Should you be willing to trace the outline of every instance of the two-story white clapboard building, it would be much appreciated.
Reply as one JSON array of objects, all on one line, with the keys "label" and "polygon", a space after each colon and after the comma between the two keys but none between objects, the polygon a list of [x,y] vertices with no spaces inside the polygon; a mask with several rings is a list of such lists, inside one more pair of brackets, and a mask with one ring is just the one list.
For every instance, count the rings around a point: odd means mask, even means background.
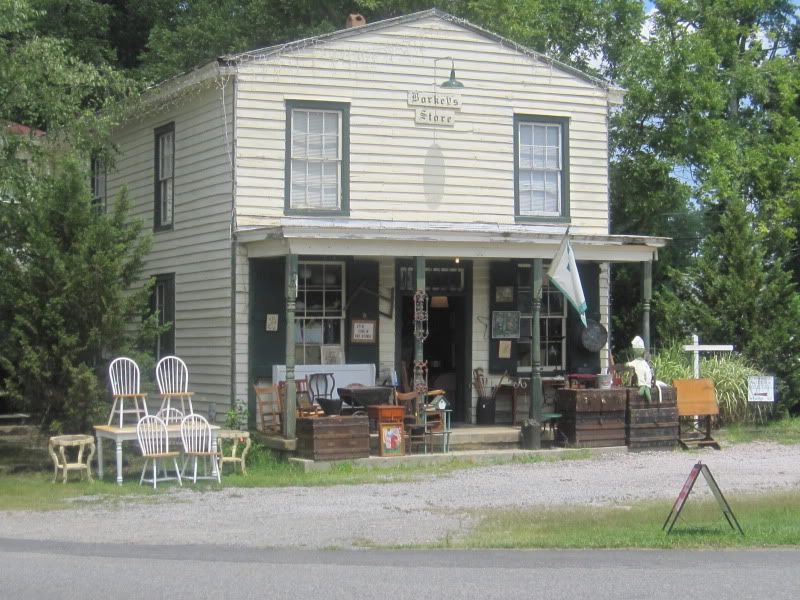
[{"label": "two-story white clapboard building", "polygon": [[[642,262],[646,273],[666,239],[609,235],[609,111],[622,101],[622,92],[606,83],[438,10],[431,10],[282,45],[224,57],[156,87],[113,138],[120,153],[107,187],[110,195],[126,186],[134,202],[134,216],[152,225],[154,239],[144,275],[157,278],[155,302],[174,329],[159,341],[159,354],[176,353],[187,362],[197,407],[210,406],[221,416],[235,399],[252,398],[252,383],[271,378],[289,361],[301,365],[372,365],[378,381],[414,364],[414,295],[422,270],[430,304],[424,353],[431,383],[447,388],[455,422],[475,421],[475,394],[470,385],[473,369],[524,376],[531,372],[535,336],[531,292],[536,264],[546,269],[568,227],[592,321],[609,327],[609,270],[614,262]],[[586,349],[578,316],[544,277],[539,330],[542,372],[546,377],[575,372],[598,372],[607,364],[606,350]]]}]

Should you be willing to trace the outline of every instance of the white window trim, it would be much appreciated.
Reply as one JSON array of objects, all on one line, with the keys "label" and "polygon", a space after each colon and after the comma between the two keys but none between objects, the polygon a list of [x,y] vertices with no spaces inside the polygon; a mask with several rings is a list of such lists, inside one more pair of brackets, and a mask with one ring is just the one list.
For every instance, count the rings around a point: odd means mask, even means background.
[{"label": "white window trim", "polygon": [[[515,175],[519,181],[524,170],[532,175],[537,172],[548,173],[555,173],[558,191],[557,207],[555,211],[538,211],[534,210],[525,212],[522,209],[522,190],[518,190],[519,216],[528,217],[557,217],[562,215],[564,202],[563,177],[564,166],[563,162],[564,150],[564,128],[562,123],[545,121],[519,120],[517,124],[518,147],[517,164],[518,171]],[[550,127],[556,127],[558,131],[558,168],[537,168],[523,169],[521,165],[523,149],[521,127],[531,127],[532,129],[537,126]],[[533,130],[530,135],[533,141]],[[532,143],[531,147],[536,148]]]},{"label": "white window trim", "polygon": [[[290,121],[291,127],[289,134],[291,141],[291,153],[289,157],[288,173],[289,179],[289,205],[292,210],[316,210],[333,212],[342,210],[342,178],[343,148],[343,111],[334,109],[310,108],[299,107],[291,109],[291,116]],[[328,159],[310,160],[306,158],[295,158],[294,129],[296,114],[301,113],[318,113],[335,115],[337,120],[337,159]],[[321,197],[319,207],[308,204],[308,179],[306,175],[305,201],[301,204],[296,200],[294,190],[294,174],[293,165],[295,160],[305,161],[307,170],[309,162],[318,162],[322,165],[332,163],[336,163],[337,176],[336,207],[321,207]]]}]

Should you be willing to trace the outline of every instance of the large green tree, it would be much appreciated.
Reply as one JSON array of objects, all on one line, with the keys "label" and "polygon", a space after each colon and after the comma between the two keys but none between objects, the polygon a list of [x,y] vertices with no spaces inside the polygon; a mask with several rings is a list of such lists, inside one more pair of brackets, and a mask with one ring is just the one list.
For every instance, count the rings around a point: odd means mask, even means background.
[{"label": "large green tree", "polygon": [[[792,283],[797,277],[798,209],[798,156],[800,152],[797,97],[800,81],[796,54],[797,10],[789,1],[668,0],[656,3],[648,36],[622,63],[623,83],[629,90],[625,108],[614,118],[613,212],[618,233],[639,227],[639,233],[674,236],[678,241],[659,275],[655,307],[656,331],[664,337],[696,333],[708,341],[729,342],[792,385],[793,399],[800,395],[791,360],[778,359],[794,352],[793,342],[780,330],[796,317],[797,294]],[[614,295],[624,298],[624,292],[639,285],[618,268]],[[614,304],[617,314],[634,313],[635,305]],[[633,335],[619,321],[622,340]]]},{"label": "large green tree", "polygon": [[[114,107],[134,89],[132,81],[109,65],[101,54],[92,56],[91,43],[84,47],[56,32],[56,24],[46,13],[23,0],[0,0],[0,120],[32,126],[35,135],[19,134],[21,128],[0,130],[0,347],[0,400],[14,408],[31,411],[45,424],[61,423],[73,430],[88,427],[102,403],[105,385],[98,378],[106,357],[134,346],[137,338],[144,339],[152,329],[152,319],[141,321],[147,302],[147,290],[130,293],[125,289],[136,280],[148,242],[137,223],[128,220],[125,195],[116,200],[112,214],[106,214],[92,206],[89,185],[89,157],[99,151],[118,111]],[[129,330],[128,324],[139,322],[143,325]],[[77,24],[72,34],[77,38]]]}]

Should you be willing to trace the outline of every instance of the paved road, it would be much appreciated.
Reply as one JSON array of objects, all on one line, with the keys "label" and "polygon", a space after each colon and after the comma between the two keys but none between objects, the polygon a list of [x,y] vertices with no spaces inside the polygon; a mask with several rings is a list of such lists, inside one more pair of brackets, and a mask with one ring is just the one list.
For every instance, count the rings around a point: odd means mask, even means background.
[{"label": "paved road", "polygon": [[0,538],[0,598],[29,599],[146,598],[195,599],[204,598],[335,600],[377,598],[426,600],[434,598],[463,599],[565,599],[584,598],[617,600],[736,599],[780,600],[800,597],[800,550],[688,551],[431,551],[251,549],[207,546],[164,546],[55,542]]}]

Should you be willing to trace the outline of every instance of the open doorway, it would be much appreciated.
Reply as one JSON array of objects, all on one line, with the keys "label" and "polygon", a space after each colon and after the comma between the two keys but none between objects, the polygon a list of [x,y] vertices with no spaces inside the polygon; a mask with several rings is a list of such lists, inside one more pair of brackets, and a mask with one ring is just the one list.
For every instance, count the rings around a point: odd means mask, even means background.
[{"label": "open doorway", "polygon": [[[470,365],[469,313],[468,298],[464,295],[444,295],[443,293],[431,292],[429,300],[429,334],[423,346],[423,357],[428,363],[429,389],[444,389],[453,412],[452,416],[453,422],[464,422],[467,417],[467,399],[469,390],[466,389],[467,371]],[[414,339],[414,305],[413,296],[405,295],[401,298],[401,320],[400,368],[406,365],[408,380],[413,385]]]}]

